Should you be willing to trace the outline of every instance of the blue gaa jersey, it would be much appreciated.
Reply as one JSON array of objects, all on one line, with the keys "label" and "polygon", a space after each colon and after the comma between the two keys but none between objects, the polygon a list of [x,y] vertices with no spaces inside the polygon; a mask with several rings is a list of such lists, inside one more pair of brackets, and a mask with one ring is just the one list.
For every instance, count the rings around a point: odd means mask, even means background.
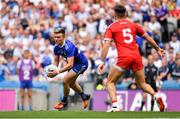
[{"label": "blue gaa jersey", "polygon": [[65,44],[62,46],[55,45],[54,49],[54,53],[55,55],[64,57],[66,59],[69,57],[74,57],[74,66],[73,64],[72,70],[78,74],[80,74],[84,72],[87,68],[88,67],[88,63],[87,59],[81,51],[79,51],[79,50],[71,41],[67,40],[65,40]]}]

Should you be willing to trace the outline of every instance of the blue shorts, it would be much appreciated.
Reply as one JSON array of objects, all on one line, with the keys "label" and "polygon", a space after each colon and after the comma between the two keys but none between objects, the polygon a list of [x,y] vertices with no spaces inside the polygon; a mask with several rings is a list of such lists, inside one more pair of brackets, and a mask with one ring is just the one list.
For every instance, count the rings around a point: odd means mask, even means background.
[{"label": "blue shorts", "polygon": [[75,73],[79,74],[83,74],[84,72],[88,67],[88,63],[84,63],[86,64],[73,64],[75,65],[71,68]]},{"label": "blue shorts", "polygon": [[20,84],[20,88],[23,89],[27,88],[28,89],[33,87],[32,82],[22,82],[21,80]]}]

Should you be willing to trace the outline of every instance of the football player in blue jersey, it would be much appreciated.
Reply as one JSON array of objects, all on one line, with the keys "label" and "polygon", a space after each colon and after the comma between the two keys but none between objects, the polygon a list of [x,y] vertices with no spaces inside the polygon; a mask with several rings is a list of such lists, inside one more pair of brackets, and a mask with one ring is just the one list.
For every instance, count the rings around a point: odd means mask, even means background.
[{"label": "football player in blue jersey", "polygon": [[54,39],[55,43],[54,50],[54,63],[57,67],[58,66],[60,58],[60,56],[61,56],[66,59],[67,63],[65,66],[57,71],[53,71],[53,72],[48,74],[49,77],[52,77],[60,73],[67,71],[67,73],[63,79],[64,95],[64,96],[60,103],[56,104],[54,107],[54,108],[59,110],[62,109],[67,106],[68,101],[67,100],[69,93],[71,87],[74,91],[75,91],[81,96],[83,104],[83,107],[84,109],[88,107],[89,102],[87,101],[90,99],[90,95],[84,93],[82,89],[78,83],[76,81],[77,77],[81,74],[86,70],[88,66],[88,62],[86,57],[84,56],[83,52],[79,51],[79,49],[70,41],[66,39],[65,33],[65,29],[60,27],[56,27],[54,30]]}]

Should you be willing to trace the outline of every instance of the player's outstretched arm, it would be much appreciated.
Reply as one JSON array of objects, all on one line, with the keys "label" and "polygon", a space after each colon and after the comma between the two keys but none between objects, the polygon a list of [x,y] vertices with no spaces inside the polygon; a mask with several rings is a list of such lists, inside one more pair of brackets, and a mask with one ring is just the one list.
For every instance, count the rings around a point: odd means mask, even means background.
[{"label": "player's outstretched arm", "polygon": [[162,58],[165,54],[164,50],[160,48],[152,38],[153,37],[151,37],[146,33],[144,36],[144,37],[151,45],[158,53]]},{"label": "player's outstretched arm", "polygon": [[102,51],[101,56],[101,61],[103,61],[99,64],[98,69],[100,74],[103,74],[104,70],[104,61],[107,55],[109,48],[111,44],[111,41],[107,40],[104,40]]}]

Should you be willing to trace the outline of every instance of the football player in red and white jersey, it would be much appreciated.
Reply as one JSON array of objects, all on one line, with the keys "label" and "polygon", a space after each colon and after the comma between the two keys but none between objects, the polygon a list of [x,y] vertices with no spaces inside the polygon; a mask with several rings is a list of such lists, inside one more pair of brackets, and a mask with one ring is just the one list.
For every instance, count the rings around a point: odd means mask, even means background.
[{"label": "football player in red and white jersey", "polygon": [[138,49],[138,45],[136,43],[136,35],[143,37],[147,40],[158,53],[162,58],[164,54],[164,50],[160,48],[152,38],[138,25],[132,22],[128,19],[127,18],[126,9],[124,6],[120,5],[116,5],[114,8],[115,13],[115,17],[117,21],[111,24],[106,30],[103,47],[102,50],[101,58],[102,62],[99,64],[98,69],[100,73],[104,73],[104,61],[106,57],[107,53],[112,41],[114,41],[115,44],[117,49],[118,55],[116,62],[111,68],[107,79],[108,79],[106,86],[108,92],[111,100],[112,102],[112,108],[107,112],[111,112],[120,111],[118,107],[116,95],[116,92],[115,85],[120,76],[122,76],[125,71],[128,70],[132,70],[136,79],[136,82],[141,89],[146,92],[155,97],[160,110],[160,111],[164,111],[165,106],[161,98],[156,96],[155,92],[149,84],[146,84],[143,66],[141,56]]}]

